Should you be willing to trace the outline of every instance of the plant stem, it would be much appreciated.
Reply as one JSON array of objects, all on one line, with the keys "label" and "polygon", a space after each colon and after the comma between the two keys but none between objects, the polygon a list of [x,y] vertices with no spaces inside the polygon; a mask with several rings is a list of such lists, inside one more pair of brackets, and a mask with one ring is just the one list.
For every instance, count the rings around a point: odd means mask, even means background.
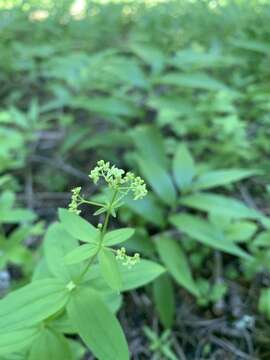
[{"label": "plant stem", "polygon": [[85,268],[82,272],[78,278],[76,282],[77,284],[80,283],[80,282],[89,269],[93,263],[100,250],[102,246],[103,239],[106,233],[108,227],[111,210],[114,203],[115,199],[117,195],[118,190],[116,188],[113,195],[107,210],[105,218],[100,235],[99,243],[98,248],[95,254],[90,258],[88,263]]}]

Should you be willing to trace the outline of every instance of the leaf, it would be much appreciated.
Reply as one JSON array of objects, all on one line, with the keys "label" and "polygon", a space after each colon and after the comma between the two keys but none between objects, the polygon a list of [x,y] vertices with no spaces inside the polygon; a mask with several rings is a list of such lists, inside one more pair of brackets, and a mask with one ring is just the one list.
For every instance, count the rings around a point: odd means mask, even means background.
[{"label": "leaf", "polygon": [[67,306],[67,311],[73,325],[85,343],[93,353],[95,357],[101,360],[129,360],[129,352],[125,337],[118,321],[114,315],[110,311],[104,303],[100,295],[94,290],[90,288],[79,288],[71,293],[71,298]]},{"label": "leaf", "polygon": [[134,234],[135,230],[131,228],[125,228],[121,229],[115,230],[109,232],[105,234],[105,236],[103,240],[103,244],[107,246],[112,246],[123,242],[129,239]]},{"label": "leaf", "polygon": [[256,172],[252,170],[238,169],[232,169],[230,170],[218,170],[209,172],[205,174],[199,176],[194,183],[192,187],[195,190],[199,190],[212,188],[214,187],[226,185],[253,175],[257,173]]},{"label": "leaf", "polygon": [[270,289],[268,288],[264,288],[266,289],[262,289],[260,295],[258,307],[259,312],[265,315],[268,320],[270,319]]},{"label": "leaf", "polygon": [[162,261],[166,266],[176,282],[185,288],[189,291],[195,296],[199,296],[199,293],[196,284],[193,280],[189,265],[187,261],[186,257],[179,244],[173,239],[169,237],[165,236],[160,236],[156,239],[155,243],[157,250]]},{"label": "leaf", "polygon": [[62,224],[58,223],[54,223],[48,229],[44,239],[43,246],[44,246],[46,262],[48,266],[50,271],[53,275],[62,279],[66,281],[73,280],[77,278],[82,270],[80,266],[68,266],[65,262],[65,258],[66,254],[77,248],[79,245],[77,240],[68,233],[67,233]]},{"label": "leaf", "polygon": [[163,169],[167,168],[168,163],[166,155],[166,150],[164,141],[161,133],[158,128],[152,125],[142,125],[144,126],[139,126],[132,130],[131,135],[134,143],[141,157],[148,160],[150,162],[155,162],[159,164]]},{"label": "leaf", "polygon": [[39,331],[37,327],[32,327],[34,328],[25,328],[18,330],[13,330],[1,329],[0,332],[0,355],[4,355],[13,353],[22,350],[30,345],[38,335]]},{"label": "leaf", "polygon": [[141,259],[140,262],[135,265],[129,269],[124,265],[120,264],[119,266],[122,280],[123,284],[122,285],[121,291],[128,291],[145,285],[149,283],[165,272],[164,267],[157,263],[149,260]]},{"label": "leaf", "polygon": [[226,237],[227,237],[233,241],[245,241],[251,238],[255,233],[257,229],[257,228],[256,224],[246,221],[242,221],[240,222],[236,222],[230,225],[226,230]]},{"label": "leaf", "polygon": [[214,213],[218,215],[229,217],[237,219],[246,218],[252,218],[256,219],[261,217],[259,212],[246,206],[238,200],[223,196],[204,192],[206,193],[199,193],[182,197],[180,200],[180,204],[193,208],[204,211]]},{"label": "leaf", "polygon": [[170,177],[166,170],[159,165],[158,163],[141,158],[137,157],[137,160],[141,171],[146,179],[150,184],[156,193],[164,203],[170,206],[174,205],[176,201],[176,192],[174,186]]},{"label": "leaf", "polygon": [[118,267],[118,263],[113,253],[110,249],[102,248],[98,254],[98,257],[102,275],[107,283],[112,289],[118,291],[119,293],[122,284],[120,272]]},{"label": "leaf", "polygon": [[174,293],[172,283],[170,278],[168,274],[164,274],[157,278],[154,282],[153,287],[154,295],[154,299],[160,319],[164,327],[168,328],[172,327],[174,321],[175,313],[175,304]]},{"label": "leaf", "polygon": [[230,240],[226,239],[222,231],[219,231],[216,227],[212,225],[208,222],[198,217],[190,215],[184,214],[174,215],[170,218],[171,223],[177,227],[180,230],[192,238],[206,245],[219,250],[238,256],[250,259],[250,255],[248,254]]},{"label": "leaf", "polygon": [[32,211],[25,209],[21,209],[18,208],[14,209],[9,209],[5,211],[0,211],[0,216],[2,224],[3,223],[10,223],[25,222],[29,222],[34,220],[36,216],[35,215]]},{"label": "leaf", "polygon": [[[165,272],[164,267],[159,264],[145,259],[141,259],[139,263],[132,267],[127,270],[127,266],[118,263],[120,273],[121,273],[122,284],[121,291],[128,291],[145,285],[149,283]],[[98,266],[93,266],[91,270],[86,275],[84,279],[85,283],[89,282],[94,286],[100,290],[102,289],[106,289],[107,285],[104,280],[100,275],[99,271]]]},{"label": "leaf", "polygon": [[140,200],[126,199],[125,201],[125,205],[131,210],[135,213],[142,217],[145,221],[149,222],[159,227],[163,227],[164,225],[164,216],[163,209],[157,202],[156,197],[149,193],[146,197]]},{"label": "leaf", "polygon": [[99,232],[94,226],[78,215],[66,209],[59,209],[59,215],[61,222],[63,225],[66,231],[75,238],[82,241],[89,242],[96,242],[98,235],[99,237]]},{"label": "leaf", "polygon": [[68,299],[68,292],[63,283],[55,279],[45,279],[43,280],[35,281],[25,286],[18,290],[14,291],[0,301],[0,327],[2,330],[7,329],[14,329],[22,327],[25,328],[34,325],[60,310],[66,303]]},{"label": "leaf", "polygon": [[43,328],[38,337],[34,341],[29,354],[28,360],[61,360],[59,359],[71,360],[73,359],[72,355],[71,350],[67,341],[63,335],[59,333],[54,330],[47,328]]},{"label": "leaf", "polygon": [[79,263],[85,260],[90,258],[96,254],[97,254],[98,248],[98,244],[84,244],[74,249],[65,256],[65,263],[70,265]]},{"label": "leaf", "polygon": [[179,87],[189,88],[194,89],[200,89],[212,91],[228,90],[227,86],[215,79],[203,73],[182,74],[174,72],[170,72],[160,78],[157,82],[161,84],[172,85]]},{"label": "leaf", "polygon": [[177,147],[175,155],[173,161],[173,172],[174,178],[180,190],[184,190],[190,186],[194,177],[196,173],[195,164],[191,154],[186,146],[187,145],[182,144]]}]

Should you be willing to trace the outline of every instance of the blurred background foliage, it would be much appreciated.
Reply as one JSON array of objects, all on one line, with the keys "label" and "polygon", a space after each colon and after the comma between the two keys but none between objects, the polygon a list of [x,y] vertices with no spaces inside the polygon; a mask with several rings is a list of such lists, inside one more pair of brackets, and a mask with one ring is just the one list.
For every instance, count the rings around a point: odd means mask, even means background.
[{"label": "blurred background foliage", "polygon": [[[166,276],[140,296],[154,302],[161,326],[176,330],[159,336],[158,330],[145,329],[146,339],[153,342],[151,349],[156,359],[170,359],[171,342],[180,359],[179,343],[189,358],[221,359],[269,359],[268,333],[270,315],[269,286],[270,232],[269,228],[270,172],[270,102],[270,5],[268,0],[137,1],[1,0],[0,5],[0,157],[1,288],[3,292],[10,286],[16,287],[28,279],[39,256],[39,242],[45,226],[55,219],[57,207],[68,205],[70,188],[83,184],[89,196],[95,191],[88,181],[89,170],[101,157],[126,169],[133,168],[145,178],[151,190],[147,199],[133,206],[127,203],[120,220],[138,227],[137,236],[129,243],[130,248],[164,262],[173,278]],[[137,318],[148,315],[148,326],[153,327],[151,309],[142,307]],[[230,248],[218,246],[221,236],[229,241]],[[134,359],[144,356],[134,350]],[[131,319],[135,328],[141,320]],[[200,342],[203,334],[208,331],[204,342]],[[252,257],[248,258],[242,253],[247,251]]]}]

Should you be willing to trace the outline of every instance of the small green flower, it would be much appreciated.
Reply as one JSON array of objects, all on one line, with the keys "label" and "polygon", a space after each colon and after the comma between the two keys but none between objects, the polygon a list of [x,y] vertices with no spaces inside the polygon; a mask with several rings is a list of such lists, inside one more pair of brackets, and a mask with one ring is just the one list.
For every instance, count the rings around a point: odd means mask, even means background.
[{"label": "small green flower", "polygon": [[77,187],[71,190],[72,194],[71,201],[69,205],[69,210],[72,212],[74,212],[79,215],[81,211],[77,209],[80,201],[80,195],[81,187]]},{"label": "small green flower", "polygon": [[116,259],[121,261],[122,263],[122,265],[126,266],[129,268],[130,268],[140,262],[140,254],[138,253],[136,253],[132,256],[127,255],[126,253],[126,249],[123,247],[121,247],[121,249],[116,250]]},{"label": "small green flower", "polygon": [[126,172],[122,169],[117,168],[114,164],[111,166],[109,162],[105,162],[103,159],[97,162],[96,167],[90,172],[89,176],[96,185],[102,177],[108,185],[108,186],[121,192],[125,195],[130,191],[133,193],[133,199],[135,200],[142,199],[147,193],[146,185],[143,179],[139,176],[135,177],[135,175],[131,172]]}]

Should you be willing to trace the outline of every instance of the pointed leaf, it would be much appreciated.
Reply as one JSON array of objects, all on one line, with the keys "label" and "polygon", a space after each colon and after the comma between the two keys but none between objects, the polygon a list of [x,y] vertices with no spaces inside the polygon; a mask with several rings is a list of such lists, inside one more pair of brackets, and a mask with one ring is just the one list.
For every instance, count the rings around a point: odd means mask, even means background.
[{"label": "pointed leaf", "polygon": [[160,319],[162,323],[165,328],[169,328],[173,326],[175,315],[175,305],[174,292],[172,283],[171,279],[168,274],[164,274],[158,278],[154,282],[153,287],[154,295],[154,299]]},{"label": "pointed leaf", "polygon": [[199,294],[197,287],[192,277],[191,271],[185,255],[182,249],[178,243],[173,239],[166,236],[161,236],[156,239],[155,245],[156,243],[157,250],[161,259],[168,269],[168,270],[174,278],[176,282],[185,288],[193,294],[193,295],[198,296]]},{"label": "pointed leaf", "polygon": [[113,290],[120,291],[121,286],[122,284],[121,277],[117,261],[114,254],[113,254],[111,250],[104,248],[99,252],[98,256],[101,272],[104,278],[107,283]]},{"label": "pointed leaf", "polygon": [[73,237],[64,229],[63,225],[59,223],[56,223],[51,225],[47,231],[43,244],[44,244],[45,255],[47,264],[51,273],[55,276],[60,278],[66,281],[73,280],[77,278],[82,270],[80,266],[68,266],[65,262],[65,258],[66,254],[71,252],[71,251],[79,246],[78,241]]},{"label": "pointed leaf", "polygon": [[28,360],[58,360],[62,359],[69,360],[73,360],[71,350],[67,341],[63,335],[53,330],[48,328],[44,328],[40,333],[33,343],[30,352]]},{"label": "pointed leaf", "polygon": [[153,189],[160,198],[164,203],[170,206],[174,205],[176,201],[176,192],[170,176],[166,170],[159,165],[159,163],[148,160],[138,157],[137,156],[137,160],[141,171],[146,179],[150,184]]},{"label": "pointed leaf", "polygon": [[119,229],[111,231],[107,233],[106,234],[103,241],[103,244],[107,246],[112,246],[123,242],[127,240],[134,234],[135,230],[131,228],[122,228],[124,229]]},{"label": "pointed leaf", "polygon": [[90,288],[79,288],[72,292],[73,293],[67,306],[67,310],[72,323],[85,343],[93,353],[98,360],[129,360],[129,352],[125,337],[118,321],[104,303],[100,295],[94,290]]},{"label": "pointed leaf", "polygon": [[18,330],[0,330],[0,355],[10,354],[24,349],[25,348],[29,347],[34,340],[38,335],[39,331],[37,327],[32,327],[34,328],[25,328]]},{"label": "pointed leaf", "polygon": [[180,200],[180,204],[193,208],[204,211],[217,214],[216,215],[226,216],[237,219],[238,218],[252,218],[256,219],[261,217],[260,213],[253,209],[249,208],[239,201],[235,199],[223,196],[210,193],[198,193],[191,195],[182,197]]},{"label": "pointed leaf", "polygon": [[65,263],[70,265],[79,263],[87,259],[88,259],[96,254],[97,254],[98,248],[98,244],[84,244],[74,249],[65,256]]},{"label": "pointed leaf", "polygon": [[60,310],[67,302],[69,294],[63,283],[55,279],[45,279],[43,280],[35,281],[25,286],[18,290],[14,291],[0,301],[0,328],[5,329],[32,326]]},{"label": "pointed leaf", "polygon": [[217,170],[208,172],[198,177],[198,178],[194,183],[192,187],[194,189],[199,190],[212,188],[214,187],[226,185],[231,183],[251,176],[257,173],[256,172],[256,171],[251,170],[239,169],[231,169],[229,170]]},{"label": "pointed leaf", "polygon": [[173,161],[173,170],[174,178],[180,190],[184,190],[190,186],[194,177],[196,173],[195,164],[191,154],[186,146],[187,145],[182,144],[180,145],[179,145],[176,151]]},{"label": "pointed leaf", "polygon": [[91,224],[80,216],[66,209],[59,209],[59,215],[61,222],[63,225],[66,231],[76,239],[87,242],[95,242],[99,235],[99,231]]},{"label": "pointed leaf", "polygon": [[194,239],[203,243],[204,244],[216,249],[238,256],[246,258],[250,258],[250,255],[248,254],[235,244],[231,241],[225,238],[224,234],[215,227],[205,220],[195,216],[184,214],[178,215],[173,215],[170,219],[173,224],[180,230]]}]

